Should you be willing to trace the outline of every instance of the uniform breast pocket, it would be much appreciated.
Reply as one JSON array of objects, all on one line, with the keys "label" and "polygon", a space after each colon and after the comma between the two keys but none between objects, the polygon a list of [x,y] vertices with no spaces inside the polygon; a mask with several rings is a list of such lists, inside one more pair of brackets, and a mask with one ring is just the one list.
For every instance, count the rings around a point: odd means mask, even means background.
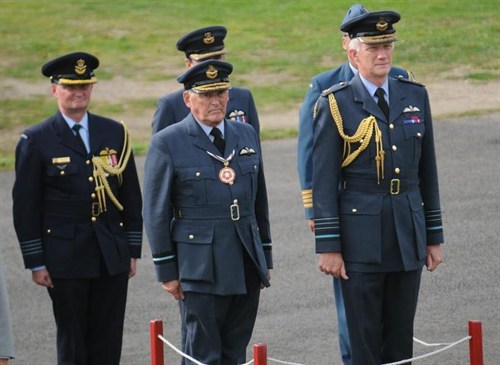
[{"label": "uniform breast pocket", "polygon": [[178,266],[180,280],[199,281],[214,283],[215,278],[214,271],[213,244],[214,228],[212,224],[206,222],[183,220],[179,220],[175,222],[172,233],[172,239],[177,243]]},{"label": "uniform breast pocket", "polygon": [[56,190],[57,190],[60,195],[56,198],[65,197],[70,197],[74,188],[74,183],[73,178],[77,175],[78,171],[76,164],[72,163],[68,164],[50,165],[46,167],[47,184]]},{"label": "uniform breast pocket", "polygon": [[196,204],[206,205],[209,201],[208,197],[210,192],[210,187],[216,179],[215,173],[213,167],[185,167],[178,170],[179,182],[182,186],[181,192],[184,196],[178,197],[184,201],[190,201]]},{"label": "uniform breast pocket", "polygon": [[345,261],[349,262],[366,263],[381,263],[382,257],[382,216],[383,196],[378,194],[371,194],[371,195],[352,193],[346,193],[341,196],[340,211],[340,220],[342,252]]},{"label": "uniform breast pocket", "polygon": [[237,183],[244,185],[243,191],[247,199],[252,199],[256,193],[257,189],[257,179],[259,168],[259,158],[251,158],[249,157],[238,161],[238,166],[241,172],[241,178],[237,180]]},{"label": "uniform breast pocket", "polygon": [[75,224],[67,224],[55,227],[53,226],[46,226],[44,229],[44,236],[43,240],[44,248],[45,260],[48,270],[56,270],[56,271],[69,269],[74,265],[75,255]]},{"label": "uniform breast pocket", "polygon": [[403,124],[403,129],[405,141],[404,144],[404,155],[406,160],[409,164],[413,164],[417,163],[420,159],[421,153],[422,141],[425,134],[425,125],[421,122],[417,124]]}]

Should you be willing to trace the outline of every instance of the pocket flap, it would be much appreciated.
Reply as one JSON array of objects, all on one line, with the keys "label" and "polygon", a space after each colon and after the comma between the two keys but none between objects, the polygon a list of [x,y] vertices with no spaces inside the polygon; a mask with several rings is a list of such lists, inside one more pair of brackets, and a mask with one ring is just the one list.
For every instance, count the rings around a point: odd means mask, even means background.
[{"label": "pocket flap", "polygon": [[383,196],[380,194],[346,194],[342,196],[340,206],[340,214],[365,215],[377,215],[381,213],[383,204]]},{"label": "pocket flap", "polygon": [[181,182],[186,181],[192,180],[215,179],[215,174],[213,168],[207,167],[187,167],[185,168],[181,168],[178,173],[180,178]]},{"label": "pocket flap", "polygon": [[177,242],[197,244],[212,244],[213,240],[214,230],[213,224],[207,222],[203,222],[190,220],[185,220],[181,219],[175,221],[173,228],[172,236],[173,240]]}]

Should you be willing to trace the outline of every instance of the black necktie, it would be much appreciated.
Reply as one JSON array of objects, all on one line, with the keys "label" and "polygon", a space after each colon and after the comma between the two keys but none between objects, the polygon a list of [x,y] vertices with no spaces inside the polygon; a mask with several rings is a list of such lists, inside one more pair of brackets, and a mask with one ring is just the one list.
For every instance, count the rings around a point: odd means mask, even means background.
[{"label": "black necktie", "polygon": [[378,104],[380,108],[383,112],[387,120],[388,118],[389,120],[389,107],[385,99],[384,95],[385,93],[383,89],[382,88],[378,88],[375,93],[375,94],[378,98]]},{"label": "black necktie", "polygon": [[225,142],[222,136],[221,130],[215,127],[214,127],[210,133],[213,137],[214,135],[214,140],[213,142],[222,155],[224,154],[225,146]]},{"label": "black necktie", "polygon": [[82,147],[85,152],[87,152],[87,149],[79,132],[79,131],[82,127],[81,125],[77,124],[76,124],[72,127],[73,131],[77,134],[75,136],[78,142],[77,143]]}]

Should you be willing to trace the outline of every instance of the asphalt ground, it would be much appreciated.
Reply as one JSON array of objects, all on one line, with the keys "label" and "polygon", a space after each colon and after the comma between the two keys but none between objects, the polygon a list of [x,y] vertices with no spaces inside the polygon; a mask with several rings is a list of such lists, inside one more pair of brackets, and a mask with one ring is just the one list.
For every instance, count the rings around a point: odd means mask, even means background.
[{"label": "asphalt ground", "polygon": [[[500,114],[434,123],[445,228],[444,262],[435,273],[424,272],[415,324],[415,337],[429,343],[450,343],[468,336],[468,320],[482,320],[484,364],[499,364],[500,352],[500,242]],[[262,292],[260,309],[253,337],[248,350],[250,360],[254,342],[267,343],[268,356],[278,360],[310,365],[340,364],[335,313],[332,296],[332,279],[318,271],[312,234],[308,231],[301,204],[300,190],[296,170],[296,139],[263,142],[273,238],[275,268],[272,274],[272,286]],[[17,358],[10,362],[14,365],[55,365],[55,329],[50,300],[45,289],[32,283],[30,271],[25,271],[12,223],[11,196],[14,172],[0,173],[1,215],[1,250],[9,292]],[[130,283],[122,357],[122,365],[150,364],[149,322],[156,318],[164,320],[164,336],[177,347],[180,343],[178,309],[177,303],[162,291],[160,284],[156,282],[149,248],[145,239],[142,259],[138,266],[138,274]],[[469,344],[464,342],[447,351],[415,363],[448,365],[469,364]],[[180,356],[165,346],[165,364],[180,364]],[[437,349],[415,344],[415,355],[426,354]],[[143,157],[137,160],[142,178]]]}]

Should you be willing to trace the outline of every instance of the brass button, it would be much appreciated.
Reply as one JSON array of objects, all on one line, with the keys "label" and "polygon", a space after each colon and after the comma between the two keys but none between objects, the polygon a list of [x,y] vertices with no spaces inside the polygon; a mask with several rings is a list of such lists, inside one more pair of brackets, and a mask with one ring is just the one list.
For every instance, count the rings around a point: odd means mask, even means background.
[{"label": "brass button", "polygon": [[389,126],[389,127],[391,130],[394,129],[394,124],[391,123]]},{"label": "brass button", "polygon": [[97,218],[96,217],[92,217],[91,220],[92,222],[96,222],[97,220]]},{"label": "brass button", "polygon": [[47,233],[50,234],[51,232],[51,230],[49,229],[47,229]]},{"label": "brass button", "polygon": [[93,182],[94,180],[95,179],[91,176],[88,178],[89,182]]},{"label": "brass button", "polygon": [[200,172],[196,172],[195,175],[197,177],[198,177],[202,174]]},{"label": "brass button", "polygon": [[257,165],[254,165],[253,167],[256,172],[257,169]]},{"label": "brass button", "polygon": [[395,168],[394,171],[397,175],[398,174],[400,173],[400,168]]},{"label": "brass button", "polygon": [[123,222],[121,222],[119,223],[120,227],[123,227],[124,223],[123,225]]},{"label": "brass button", "polygon": [[191,234],[187,237],[191,240],[195,239],[194,238],[194,235]]},{"label": "brass button", "polygon": [[92,199],[95,199],[96,198],[96,194],[94,193],[92,193],[91,196]]},{"label": "brass button", "polygon": [[423,135],[419,132],[417,132],[417,137],[421,138],[420,137]]},{"label": "brass button", "polygon": [[355,209],[354,207],[352,210],[353,213],[356,213],[357,211],[356,207]]},{"label": "brass button", "polygon": [[395,145],[393,145],[392,148],[393,151],[397,151],[397,146]]},{"label": "brass button", "polygon": [[86,160],[85,164],[86,162],[86,165],[90,165],[90,160]]},{"label": "brass button", "polygon": [[62,176],[65,175],[65,171],[63,170],[61,171],[60,172],[61,177]]}]

